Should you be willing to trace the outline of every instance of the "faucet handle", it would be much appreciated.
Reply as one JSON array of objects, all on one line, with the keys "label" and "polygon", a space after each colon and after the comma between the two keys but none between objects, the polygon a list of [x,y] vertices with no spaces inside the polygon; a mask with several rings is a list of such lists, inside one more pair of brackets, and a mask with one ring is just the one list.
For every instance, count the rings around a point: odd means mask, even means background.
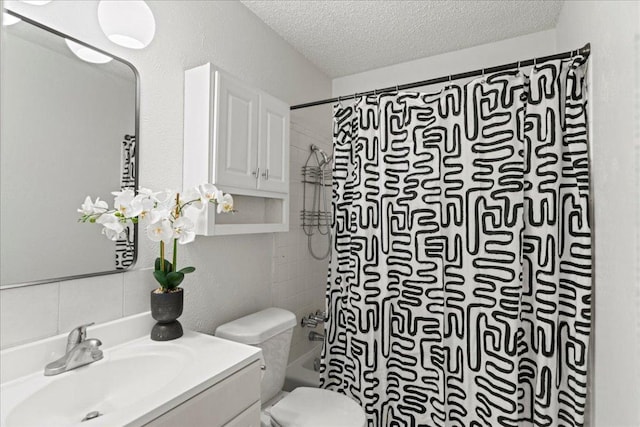
[{"label": "faucet handle", "polygon": [[70,331],[67,339],[67,343],[66,352],[69,352],[72,348],[86,339],[86,331],[87,327],[95,324],[95,321],[90,323],[86,324],[76,327]]},{"label": "faucet handle", "polygon": [[321,310],[317,310],[315,314],[316,316],[320,316],[326,320],[327,318],[326,312]]},{"label": "faucet handle", "polygon": [[303,317],[301,320],[301,327],[315,328],[318,324],[317,321],[312,318],[313,314],[312,312],[308,317]]}]

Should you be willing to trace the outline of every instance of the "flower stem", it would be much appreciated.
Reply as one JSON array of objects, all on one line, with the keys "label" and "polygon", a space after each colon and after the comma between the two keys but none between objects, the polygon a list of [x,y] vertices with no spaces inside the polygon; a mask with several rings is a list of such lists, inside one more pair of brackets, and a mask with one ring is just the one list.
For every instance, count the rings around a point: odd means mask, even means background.
[{"label": "flower stem", "polygon": [[[173,238],[173,271],[176,272],[177,270],[177,239]],[[176,221],[179,218],[180,214],[180,194],[176,192],[176,202],[175,217]]]},{"label": "flower stem", "polygon": [[164,241],[160,241],[160,269],[163,273],[165,271],[164,254]]},{"label": "flower stem", "polygon": [[177,271],[177,239],[173,239],[173,270],[174,272]]}]

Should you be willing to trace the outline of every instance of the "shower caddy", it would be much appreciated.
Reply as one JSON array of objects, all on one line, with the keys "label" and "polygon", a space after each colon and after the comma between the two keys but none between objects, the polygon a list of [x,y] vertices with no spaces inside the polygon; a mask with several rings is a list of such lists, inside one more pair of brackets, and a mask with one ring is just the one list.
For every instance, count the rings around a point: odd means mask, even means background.
[{"label": "shower caddy", "polygon": [[[313,258],[320,260],[325,259],[331,254],[331,223],[332,219],[331,214],[330,201],[327,194],[331,186],[331,181],[332,171],[330,166],[333,156],[328,156],[324,151],[314,144],[310,146],[311,152],[301,170],[303,187],[303,207],[301,211],[301,221],[303,230],[308,240],[308,249]],[[327,249],[325,253],[321,255],[315,254],[312,244],[313,234],[327,235]],[[310,192],[311,201],[307,200]]]}]

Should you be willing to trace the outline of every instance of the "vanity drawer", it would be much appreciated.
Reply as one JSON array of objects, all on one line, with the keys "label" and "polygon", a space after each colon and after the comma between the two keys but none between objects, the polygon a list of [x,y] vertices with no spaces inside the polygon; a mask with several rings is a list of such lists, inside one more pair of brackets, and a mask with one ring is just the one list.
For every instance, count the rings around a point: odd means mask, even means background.
[{"label": "vanity drawer", "polygon": [[[255,362],[247,367],[235,373],[164,414],[146,425],[148,427],[172,427],[179,426],[188,427],[203,426],[218,427],[230,422],[230,426],[250,426],[255,424],[255,418],[259,427],[260,389],[261,371],[259,362]],[[257,415],[247,409],[251,409],[257,404],[258,410]],[[236,419],[240,419],[241,424],[234,424]]]},{"label": "vanity drawer", "polygon": [[239,415],[224,426],[225,427],[260,427],[261,401],[256,402]]}]

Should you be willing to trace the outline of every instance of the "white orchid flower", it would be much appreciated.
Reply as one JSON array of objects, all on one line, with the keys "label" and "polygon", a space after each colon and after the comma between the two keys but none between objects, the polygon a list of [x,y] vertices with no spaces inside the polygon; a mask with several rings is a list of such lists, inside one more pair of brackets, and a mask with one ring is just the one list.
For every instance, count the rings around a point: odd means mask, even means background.
[{"label": "white orchid flower", "polygon": [[173,236],[173,229],[169,220],[162,220],[155,223],[148,225],[146,230],[148,236],[151,241],[157,242],[162,241],[166,243],[170,243]]},{"label": "white orchid flower", "polygon": [[165,190],[154,194],[154,197],[157,203],[158,207],[162,207],[167,209],[171,211],[175,209],[175,204],[177,192],[170,190]]},{"label": "white orchid flower", "polygon": [[202,211],[205,203],[207,203],[204,198],[200,191],[197,187],[194,187],[182,192],[181,203],[187,203],[192,202],[188,205]]},{"label": "white orchid flower", "polygon": [[101,201],[99,197],[96,199],[95,203],[91,201],[91,199],[88,195],[85,200],[80,209],[76,210],[84,215],[90,215],[103,213],[108,210],[108,205],[105,201]]},{"label": "white orchid flower", "polygon": [[223,193],[216,186],[212,184],[207,183],[200,185],[200,192],[202,195],[203,203],[208,204],[211,200],[219,203],[221,199],[222,201]]},{"label": "white orchid flower", "polygon": [[160,207],[152,208],[149,212],[150,223],[155,224],[162,221],[168,221],[170,218],[171,212],[167,207]]},{"label": "white orchid flower", "polygon": [[96,221],[96,223],[103,225],[102,233],[108,238],[113,241],[117,240],[122,237],[125,229],[125,226],[115,214],[111,213],[101,215]]},{"label": "white orchid flower", "polygon": [[139,195],[155,200],[155,197],[157,193],[153,191],[150,189],[143,187],[139,187],[138,194]]},{"label": "white orchid flower", "polygon": [[116,196],[114,200],[114,207],[123,217],[128,218],[132,218],[137,216],[142,213],[143,209],[142,203],[140,199],[136,199],[134,190],[130,189],[126,189],[119,192],[113,192],[112,194]]},{"label": "white orchid flower", "polygon": [[137,205],[138,204],[143,208],[138,217],[142,220],[146,219],[150,214],[151,210],[154,209],[156,202],[152,198],[145,194],[140,194],[135,196],[133,203]]},{"label": "white orchid flower", "polygon": [[174,238],[178,239],[178,243],[183,245],[192,242],[195,238],[194,224],[189,218],[185,217],[179,217],[173,224]]},{"label": "white orchid flower", "polygon": [[229,194],[224,194],[221,198],[221,200],[218,200],[217,211],[218,214],[223,213],[228,213],[233,212],[234,208],[233,207],[233,199],[231,195]]}]

